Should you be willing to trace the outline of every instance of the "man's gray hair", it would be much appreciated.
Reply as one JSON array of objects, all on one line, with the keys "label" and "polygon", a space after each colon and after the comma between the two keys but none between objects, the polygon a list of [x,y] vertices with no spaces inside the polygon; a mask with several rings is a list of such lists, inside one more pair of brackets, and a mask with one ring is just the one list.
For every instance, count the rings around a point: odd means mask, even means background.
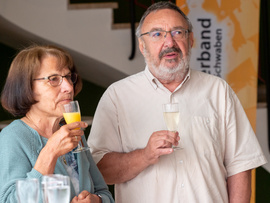
[{"label": "man's gray hair", "polygon": [[179,7],[172,3],[167,1],[162,1],[151,5],[145,12],[142,17],[138,26],[136,30],[136,36],[139,38],[141,34],[141,28],[143,24],[145,19],[150,13],[158,11],[158,10],[167,9],[175,10],[176,11],[182,15],[186,21],[188,25],[188,29],[191,33],[193,28],[191,23],[187,16],[181,11]]}]

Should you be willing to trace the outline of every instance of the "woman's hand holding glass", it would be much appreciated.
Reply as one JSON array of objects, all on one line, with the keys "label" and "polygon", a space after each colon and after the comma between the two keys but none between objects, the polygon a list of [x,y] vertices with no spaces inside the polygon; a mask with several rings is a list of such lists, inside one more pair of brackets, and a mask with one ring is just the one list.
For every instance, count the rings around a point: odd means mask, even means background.
[{"label": "woman's hand holding glass", "polygon": [[44,148],[42,149],[36,162],[34,168],[42,174],[50,174],[54,173],[55,168],[55,164],[60,156],[64,162],[65,161],[63,156],[77,147],[78,143],[81,139],[81,137],[84,133],[84,131],[80,129],[88,127],[87,123],[83,122],[78,122],[69,124],[63,126],[52,135],[48,140]]},{"label": "woman's hand holding glass", "polygon": [[63,126],[60,129],[54,133],[52,137],[48,140],[47,145],[52,147],[56,152],[58,157],[59,157],[69,152],[75,148],[76,148],[78,144],[81,140],[81,136],[85,134],[84,133],[83,129],[87,127],[88,125],[87,123],[83,122],[77,122],[73,123],[67,124]]},{"label": "woman's hand holding glass", "polygon": [[[68,103],[63,105],[62,108],[63,115],[66,122],[68,124],[76,122],[81,121],[81,116],[80,109],[78,101],[71,101]],[[80,140],[76,149],[71,152],[75,153],[79,153],[80,152],[89,150],[91,148],[83,146],[83,144]],[[75,128],[78,129],[80,128]]]}]

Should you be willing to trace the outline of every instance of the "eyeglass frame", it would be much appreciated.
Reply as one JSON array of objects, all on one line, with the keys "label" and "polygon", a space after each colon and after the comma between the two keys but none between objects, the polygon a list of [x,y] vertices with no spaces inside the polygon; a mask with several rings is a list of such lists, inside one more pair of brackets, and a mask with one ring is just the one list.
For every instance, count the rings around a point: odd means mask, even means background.
[{"label": "eyeglass frame", "polygon": [[[69,82],[69,79],[67,78],[70,74],[70,81],[73,83],[71,84],[75,84],[76,83],[78,78],[78,74],[74,73],[68,73],[67,75],[63,76],[58,74],[54,74],[46,77],[33,79],[33,81],[40,80],[49,80],[50,85],[54,87],[60,86],[62,84],[63,80],[63,78],[66,78]],[[56,86],[52,85],[52,82],[51,84],[52,80],[50,80],[50,76],[51,77],[55,76],[53,77],[58,76],[62,77],[61,78],[61,81],[60,79],[59,84],[55,85]],[[72,81],[71,79],[72,77],[72,75],[75,75],[76,76],[75,81]]]},{"label": "eyeglass frame", "polygon": [[[138,36],[141,37],[145,35],[149,34],[153,32],[165,32],[166,33],[164,37],[165,40],[166,37],[168,32],[169,33],[170,33],[173,39],[174,39],[173,35],[172,34],[173,31],[176,31],[181,30],[185,32],[185,37],[186,39],[186,34],[192,32],[188,29],[182,28],[178,28],[170,31],[160,30],[155,30],[143,33]],[[180,38],[183,39],[183,38],[184,37]]]}]

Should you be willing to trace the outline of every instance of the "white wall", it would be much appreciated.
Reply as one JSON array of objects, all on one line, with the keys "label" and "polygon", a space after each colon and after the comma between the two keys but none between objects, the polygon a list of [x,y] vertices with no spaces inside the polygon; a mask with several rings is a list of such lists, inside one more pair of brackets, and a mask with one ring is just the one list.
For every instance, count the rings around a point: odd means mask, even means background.
[{"label": "white wall", "polygon": [[[79,54],[90,59],[88,67],[81,68],[83,71],[83,77],[91,77],[90,73],[92,73],[95,69],[100,71],[100,77],[102,77],[103,73],[108,71],[106,68],[116,69],[115,73],[124,73],[120,76],[133,74],[145,69],[144,61],[137,46],[135,58],[131,61],[128,59],[131,53],[131,30],[127,29],[111,30],[112,14],[112,9],[90,9],[68,10],[67,5],[67,0],[0,0],[0,16],[11,23],[36,36],[38,36],[45,41],[64,46],[78,55]],[[94,60],[96,61],[92,64],[90,63]],[[97,67],[99,62],[101,67]],[[105,70],[99,70],[105,67]],[[82,63],[81,65],[88,65]]]}]

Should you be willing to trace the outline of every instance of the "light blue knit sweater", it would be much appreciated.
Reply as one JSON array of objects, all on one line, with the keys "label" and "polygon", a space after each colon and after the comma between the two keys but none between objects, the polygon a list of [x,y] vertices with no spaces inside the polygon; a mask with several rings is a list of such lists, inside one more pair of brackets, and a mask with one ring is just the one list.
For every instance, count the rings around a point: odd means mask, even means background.
[{"label": "light blue knit sweater", "polygon": [[[33,168],[40,152],[47,142],[47,139],[41,136],[33,129],[20,120],[15,120],[0,132],[0,203],[17,203],[16,194],[16,188],[15,186],[16,180],[24,178],[37,178],[41,181],[42,174],[41,174]],[[80,191],[86,190],[92,193],[98,193],[102,195],[103,203],[112,203],[114,201],[102,176],[95,164],[89,151],[78,153],[77,158],[79,177]],[[61,158],[59,158],[56,164],[54,173],[59,174],[68,175],[63,162]],[[75,195],[75,191],[71,182],[71,200]],[[84,144],[86,145],[85,138],[83,137]],[[40,194],[40,203],[42,203],[42,199]]]}]

